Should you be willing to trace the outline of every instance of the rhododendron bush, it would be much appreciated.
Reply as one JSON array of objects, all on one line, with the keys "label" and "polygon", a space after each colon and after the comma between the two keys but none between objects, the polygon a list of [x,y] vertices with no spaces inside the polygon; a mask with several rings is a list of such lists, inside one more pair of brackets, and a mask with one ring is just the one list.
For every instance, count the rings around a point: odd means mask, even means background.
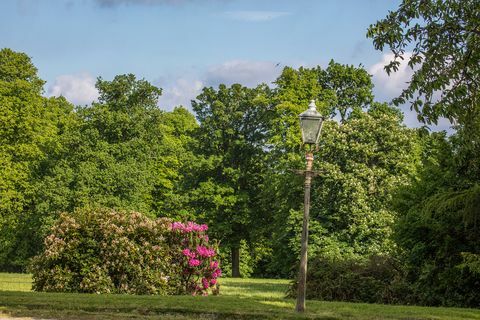
[{"label": "rhododendron bush", "polygon": [[88,210],[84,209],[71,214],[61,214],[50,235],[45,238],[45,251],[31,261],[31,270],[33,277],[33,289],[39,291],[102,293],[157,294],[199,294],[218,293],[217,278],[222,274],[216,259],[217,247],[210,244],[206,232],[209,227],[191,222],[184,223],[174,222],[165,218],[151,219],[137,212],[121,212],[109,209]]},{"label": "rhododendron bush", "polygon": [[217,279],[221,274],[218,261],[214,258],[217,254],[216,247],[209,246],[209,239],[206,233],[208,226],[204,224],[200,225],[190,222],[185,224],[177,222],[173,222],[171,228],[173,233],[171,247],[180,246],[182,255],[177,257],[175,264],[181,266],[181,288],[185,289],[185,292],[195,294],[206,294],[211,287],[214,293],[218,293]]}]

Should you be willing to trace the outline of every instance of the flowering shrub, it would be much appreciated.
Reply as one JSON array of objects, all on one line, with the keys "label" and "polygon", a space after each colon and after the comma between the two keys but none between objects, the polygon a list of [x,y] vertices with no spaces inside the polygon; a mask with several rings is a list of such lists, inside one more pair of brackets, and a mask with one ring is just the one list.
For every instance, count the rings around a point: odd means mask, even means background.
[{"label": "flowering shrub", "polygon": [[217,245],[211,246],[209,243],[209,239],[206,233],[208,226],[204,224],[200,225],[189,221],[185,224],[178,222],[172,222],[171,229],[173,234],[171,238],[171,247],[179,246],[181,248],[173,250],[176,252],[181,252],[181,254],[176,256],[176,262],[181,268],[181,281],[180,293],[199,294],[207,295],[210,288],[214,294],[218,293],[217,278],[221,276],[221,271],[218,261],[214,259],[217,254]]},{"label": "flowering shrub", "polygon": [[102,293],[157,294],[206,294],[211,286],[214,292],[219,291],[215,281],[221,273],[217,261],[213,260],[217,249],[209,246],[206,231],[209,227],[190,222],[186,224],[176,223],[164,218],[153,220],[137,212],[120,212],[108,209],[90,210],[76,210],[73,215],[61,214],[57,223],[52,227],[52,232],[45,240],[45,251],[31,261],[31,270],[33,277],[33,290],[40,291]]}]

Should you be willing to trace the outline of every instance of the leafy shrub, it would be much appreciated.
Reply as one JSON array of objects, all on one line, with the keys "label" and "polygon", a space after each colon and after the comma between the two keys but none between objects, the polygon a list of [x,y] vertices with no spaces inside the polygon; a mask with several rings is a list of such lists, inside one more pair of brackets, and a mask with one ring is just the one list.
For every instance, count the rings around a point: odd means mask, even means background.
[{"label": "leafy shrub", "polygon": [[[343,301],[377,303],[409,303],[413,300],[412,291],[408,285],[404,280],[404,274],[398,263],[390,257],[382,256],[372,256],[367,261],[362,261],[351,259],[328,259],[321,257],[315,257],[308,265],[306,299],[313,299],[331,301]],[[293,283],[289,291],[289,296],[295,296],[297,292],[297,283]]]},{"label": "leafy shrub", "polygon": [[[137,212],[121,212],[108,209],[99,209],[95,210],[83,209],[75,211],[73,215],[63,214],[52,228],[52,232],[45,240],[45,251],[31,260],[31,270],[33,277],[33,289],[38,291],[105,293],[155,294],[207,293],[208,288],[221,273],[217,263],[213,259],[217,250],[208,246],[208,237],[205,233],[207,226],[202,224],[201,231],[196,224],[189,222],[187,226],[196,226],[189,232],[180,232],[170,220],[163,218],[153,220]],[[181,250],[196,250],[208,250],[208,263],[210,268],[198,266],[185,268],[185,256]],[[204,278],[208,279],[209,286],[199,286]]]},{"label": "leafy shrub", "polygon": [[[180,273],[177,275],[181,285],[177,287],[179,294],[189,293],[194,295],[199,294],[206,295],[210,287],[213,293],[217,294],[219,290],[217,279],[223,273],[219,267],[219,262],[213,258],[217,255],[217,247],[210,246],[208,235],[204,232],[208,230],[208,226],[204,224],[200,225],[190,222],[184,224],[179,222],[174,222],[171,226],[172,234],[170,243],[170,247],[174,253],[174,264],[180,267]],[[181,251],[181,255],[177,254]]]}]

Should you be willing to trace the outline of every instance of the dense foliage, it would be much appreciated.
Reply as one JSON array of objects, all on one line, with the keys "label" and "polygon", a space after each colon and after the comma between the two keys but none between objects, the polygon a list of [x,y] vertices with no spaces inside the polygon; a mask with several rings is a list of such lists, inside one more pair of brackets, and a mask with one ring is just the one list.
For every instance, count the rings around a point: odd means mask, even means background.
[{"label": "dense foliage", "polygon": [[263,226],[257,222],[262,219],[258,204],[258,195],[263,182],[265,146],[268,130],[269,97],[270,89],[264,85],[251,89],[235,84],[230,87],[220,85],[218,90],[207,88],[191,103],[200,125],[196,133],[199,148],[196,173],[192,175],[193,189],[191,193],[191,204],[193,209],[212,226],[212,234],[231,250],[232,272],[233,276],[240,276],[240,249],[242,240],[255,241],[254,233]]},{"label": "dense foliage", "polygon": [[[351,104],[341,123],[329,120],[323,127],[319,150],[316,154],[315,169],[319,174],[314,180],[312,190],[310,240],[310,256],[320,255],[339,259],[344,258],[363,257],[373,254],[384,254],[392,251],[391,230],[395,215],[390,203],[396,188],[408,184],[409,176],[414,174],[419,155],[419,147],[416,132],[403,126],[401,113],[395,108],[366,99],[354,99],[358,94],[353,90],[340,92],[358,104]],[[349,82],[356,83],[362,78],[362,92],[365,97],[372,97],[370,79],[364,69],[332,63],[325,71],[319,67],[311,69],[301,68],[297,70],[287,68],[277,80],[277,100],[274,134],[270,137],[273,149],[270,155],[271,167],[268,177],[270,187],[263,190],[266,198],[277,199],[272,206],[274,222],[271,226],[272,244],[275,253],[268,265],[268,273],[292,277],[297,272],[293,268],[298,257],[302,215],[302,178],[293,176],[289,169],[304,167],[303,152],[300,148],[298,120],[298,114],[307,103],[309,96],[315,94],[324,113],[333,113],[337,109],[331,107],[328,100],[321,100],[323,96],[335,100],[339,99],[332,85],[324,82],[326,73],[331,78],[338,74],[345,74],[352,78]]]},{"label": "dense foliage", "polygon": [[46,217],[35,210],[36,203],[39,193],[43,188],[42,183],[50,164],[50,157],[61,150],[61,136],[70,125],[73,106],[62,98],[46,98],[42,96],[43,81],[37,77],[37,71],[26,54],[15,52],[9,49],[1,49],[0,54],[0,268],[9,270],[25,265],[25,260],[39,249],[42,237],[38,237],[37,231],[42,229]]},{"label": "dense foliage", "polygon": [[185,108],[177,108],[171,112],[161,111],[157,106],[157,100],[162,91],[144,80],[138,80],[132,75],[117,76],[112,81],[98,80],[96,84],[100,94],[99,100],[90,106],[80,106],[75,108],[63,98],[46,98],[42,96],[42,82],[37,75],[37,71],[25,54],[3,49],[0,55],[0,147],[0,243],[0,267],[5,270],[24,270],[28,258],[39,252],[43,239],[60,212],[69,211],[89,205],[96,205],[141,211],[152,216],[165,216],[181,219],[189,218],[188,211],[183,204],[186,200],[180,196],[186,169],[194,159],[190,150],[193,141],[192,132],[197,126],[194,117]]},{"label": "dense foliage", "polygon": [[[377,49],[390,48],[395,58],[386,68],[387,72],[396,72],[400,59],[406,59],[414,72],[408,87],[394,102],[399,103],[411,102],[411,107],[418,112],[420,120],[426,123],[435,122],[441,117],[446,117],[455,124],[456,132],[449,137],[437,134],[427,135],[423,138],[422,161],[418,174],[409,186],[402,189],[398,196],[395,207],[398,217],[394,230],[394,239],[406,264],[407,278],[417,295],[417,303],[433,305],[462,305],[478,307],[480,303],[478,288],[480,284],[480,255],[478,222],[480,215],[480,109],[478,98],[480,55],[480,3],[476,1],[415,1],[402,1],[398,10],[392,12],[384,19],[371,26],[368,32]],[[405,51],[413,46],[413,53]]]},{"label": "dense foliage", "polygon": [[394,239],[401,249],[401,253],[406,265],[407,277],[417,295],[417,302],[430,305],[464,305],[476,307],[480,306],[480,296],[477,289],[480,284],[480,245],[480,235],[477,222],[480,205],[480,190],[475,183],[466,188],[468,182],[473,177],[463,177],[458,174],[455,150],[455,135],[448,142],[442,134],[435,134],[427,139],[422,161],[422,168],[417,179],[407,188],[402,189],[396,204],[398,219],[394,229]]},{"label": "dense foliage", "polygon": [[[480,203],[480,195],[478,186],[458,190],[459,176],[454,170],[457,164],[454,149],[455,135],[448,141],[444,134],[433,134],[422,138],[421,160],[417,174],[412,177],[412,181],[399,188],[390,206],[395,213],[395,221],[392,225],[390,240],[390,249],[386,255],[379,256],[370,254],[353,258],[318,255],[310,262],[307,287],[307,296],[312,299],[357,301],[389,303],[458,306],[480,307],[480,296],[477,289],[480,284],[479,238],[477,213]],[[292,294],[296,287],[293,283]]]},{"label": "dense foliage", "polygon": [[34,281],[33,289],[39,291],[100,293],[157,294],[207,294],[211,286],[217,294],[216,279],[221,273],[218,263],[214,258],[218,252],[208,244],[207,225],[172,223],[169,219],[161,218],[153,220],[137,212],[121,212],[104,209],[83,209],[75,211],[73,215],[62,214],[45,240],[45,251],[32,260],[31,269]]},{"label": "dense foliage", "polygon": [[[405,280],[405,276],[403,268],[400,262],[388,256],[379,256],[373,255],[366,259],[345,259],[325,258],[318,256],[311,261],[309,266],[307,288],[307,299],[330,301],[343,301],[377,303],[402,304],[411,304],[417,301],[410,286]],[[297,294],[295,285],[290,288],[289,295],[293,297]]]}]

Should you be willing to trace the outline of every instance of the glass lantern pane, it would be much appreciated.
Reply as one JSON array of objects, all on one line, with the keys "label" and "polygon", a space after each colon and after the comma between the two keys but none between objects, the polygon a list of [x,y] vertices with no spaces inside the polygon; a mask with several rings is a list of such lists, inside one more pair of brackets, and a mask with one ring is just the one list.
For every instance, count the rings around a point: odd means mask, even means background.
[{"label": "glass lantern pane", "polygon": [[315,144],[317,139],[317,135],[320,127],[321,121],[321,119],[303,118],[302,120],[301,118],[301,123],[303,142],[307,144]]}]

